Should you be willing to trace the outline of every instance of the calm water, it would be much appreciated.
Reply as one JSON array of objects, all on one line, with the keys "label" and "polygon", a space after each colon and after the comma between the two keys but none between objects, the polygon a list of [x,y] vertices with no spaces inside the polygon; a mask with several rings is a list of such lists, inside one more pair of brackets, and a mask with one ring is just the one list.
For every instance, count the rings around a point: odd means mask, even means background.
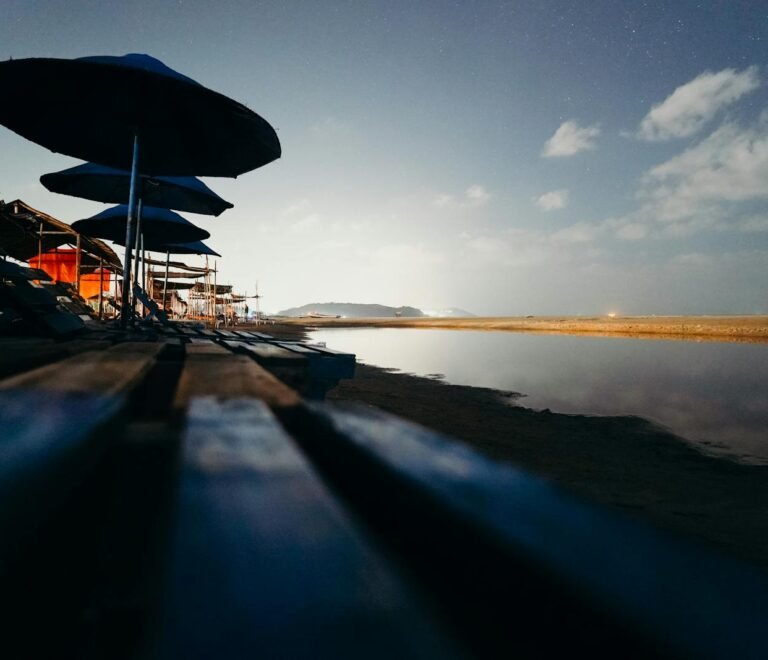
[{"label": "calm water", "polygon": [[326,342],[329,347],[356,353],[359,361],[421,375],[442,374],[446,382],[520,392],[525,395],[519,404],[536,409],[548,408],[556,412],[607,415],[635,414],[658,423],[708,453],[724,454],[746,462],[768,464],[768,345],[582,337],[495,332],[412,329],[380,329],[352,328],[313,331],[311,339]]}]

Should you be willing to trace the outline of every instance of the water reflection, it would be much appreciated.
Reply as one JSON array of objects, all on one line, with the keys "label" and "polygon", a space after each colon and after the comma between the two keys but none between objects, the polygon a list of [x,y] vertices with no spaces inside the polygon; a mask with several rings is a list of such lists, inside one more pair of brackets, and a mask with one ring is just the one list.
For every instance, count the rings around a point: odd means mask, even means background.
[{"label": "water reflection", "polygon": [[725,454],[746,462],[768,464],[768,345],[543,335],[502,332],[405,329],[342,328],[313,331],[313,339],[326,342],[330,347],[355,352],[361,361],[421,375],[444,374],[447,382],[517,391],[526,395],[521,404],[536,409],[548,408],[557,412],[606,415],[633,414],[655,421],[709,453]]}]

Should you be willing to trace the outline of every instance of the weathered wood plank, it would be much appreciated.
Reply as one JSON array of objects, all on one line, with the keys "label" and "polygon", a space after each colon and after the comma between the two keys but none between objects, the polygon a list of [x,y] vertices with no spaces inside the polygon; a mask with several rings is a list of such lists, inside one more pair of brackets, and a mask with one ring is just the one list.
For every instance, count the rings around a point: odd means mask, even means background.
[{"label": "weathered wood plank", "polygon": [[[580,503],[538,478],[482,457],[464,445],[390,415],[358,407],[346,411],[323,404],[306,404],[310,414],[290,427],[335,485],[355,499],[369,520],[379,523],[401,552],[411,553],[425,579],[439,590],[444,579],[451,581],[445,596],[467,628],[475,624],[486,637],[494,634],[487,624],[492,620],[522,648],[537,649],[540,654],[559,652],[617,657],[660,655],[709,658],[768,658],[768,639],[763,632],[768,615],[768,581],[758,573],[630,521]],[[483,620],[471,623],[477,613]]]},{"label": "weathered wood plank", "polygon": [[233,330],[232,333],[237,336],[242,338],[249,339],[254,339],[259,338],[255,334],[248,331],[240,330]]},{"label": "weathered wood plank", "polygon": [[385,562],[377,556],[353,526],[263,403],[252,399],[219,400],[214,397],[193,398],[187,416],[175,531],[165,599],[157,620],[161,622],[149,652],[152,658],[326,658],[336,660],[364,658],[455,658],[455,650],[436,633],[435,626]]},{"label": "weathered wood plank", "polygon": [[355,363],[355,356],[351,354],[333,354],[321,351],[312,347],[299,343],[274,342],[275,345],[306,357],[310,363],[310,378],[323,379],[334,381],[344,378],[350,378],[354,375]]},{"label": "weathered wood plank", "polygon": [[124,344],[105,351],[88,352],[0,381],[0,426],[3,430],[0,445],[0,571],[4,560],[21,552],[24,544],[32,540],[32,531],[57,508],[78,481],[80,477],[104,451],[109,439],[98,435],[124,409],[129,393],[143,381],[163,344]]},{"label": "weathered wood plank", "polygon": [[163,343],[137,342],[127,342],[115,346],[105,351],[91,351],[8,378],[0,381],[0,390],[18,389],[111,394],[117,394],[134,386],[145,376],[164,347]]},{"label": "weathered wood plank", "polygon": [[175,404],[177,408],[184,407],[191,398],[197,396],[214,395],[224,398],[249,396],[261,399],[273,406],[292,406],[299,402],[299,396],[292,390],[248,357],[234,354],[218,344],[195,342],[186,346],[186,358],[177,389]]},{"label": "weathered wood plank", "polygon": [[249,343],[238,341],[225,340],[224,344],[233,350],[249,354],[263,361],[285,364],[302,365],[307,363],[307,359],[303,355],[269,343],[263,342]]}]

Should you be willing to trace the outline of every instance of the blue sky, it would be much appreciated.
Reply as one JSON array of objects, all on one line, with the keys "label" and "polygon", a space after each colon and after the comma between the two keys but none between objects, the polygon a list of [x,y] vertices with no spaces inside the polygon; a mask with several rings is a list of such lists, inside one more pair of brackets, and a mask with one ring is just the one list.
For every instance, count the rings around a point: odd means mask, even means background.
[{"label": "blue sky", "polygon": [[[0,57],[63,56],[147,52],[194,79],[247,104],[276,126],[283,146],[283,159],[235,180],[207,179],[207,183],[236,206],[218,219],[189,216],[212,232],[211,245],[223,254],[221,276],[248,290],[258,279],[267,310],[315,301],[357,301],[436,308],[458,306],[478,314],[721,313],[768,313],[768,33],[768,5],[763,2],[431,2],[44,2],[3,0]],[[38,175],[74,164],[0,128],[0,199],[20,198],[69,222],[96,213],[101,205],[49,194],[38,182]]]}]

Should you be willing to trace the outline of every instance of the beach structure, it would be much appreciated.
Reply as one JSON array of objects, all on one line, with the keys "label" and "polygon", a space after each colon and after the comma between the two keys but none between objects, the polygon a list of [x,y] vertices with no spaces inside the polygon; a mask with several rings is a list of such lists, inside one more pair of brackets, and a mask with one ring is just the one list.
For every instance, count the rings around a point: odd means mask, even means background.
[{"label": "beach structure", "polygon": [[[21,200],[15,200],[7,203],[0,201],[0,247],[7,257],[26,263],[47,275],[46,285],[50,291],[58,290],[61,298],[76,297],[92,301],[100,318],[110,314],[111,307],[105,308],[104,304],[105,298],[114,298],[119,288],[119,278],[122,274],[122,265],[114,251],[101,240],[80,234],[69,225],[51,215],[31,207]],[[75,307],[82,312],[82,304]],[[68,287],[65,293],[61,286]]]},{"label": "beach structure", "polygon": [[[25,104],[3,104],[0,108],[0,123],[23,136],[54,151],[131,172],[126,222],[124,271],[130,275],[136,216],[140,197],[140,174],[176,176],[237,176],[273,161],[281,155],[280,143],[273,128],[253,111],[177,72],[148,55],[131,54],[122,57],[100,56],[73,59],[33,58],[0,62],[0,85],[25,97]],[[123,286],[122,307],[129,309],[129,287]],[[125,328],[128,314],[123,314],[122,323]]]}]

